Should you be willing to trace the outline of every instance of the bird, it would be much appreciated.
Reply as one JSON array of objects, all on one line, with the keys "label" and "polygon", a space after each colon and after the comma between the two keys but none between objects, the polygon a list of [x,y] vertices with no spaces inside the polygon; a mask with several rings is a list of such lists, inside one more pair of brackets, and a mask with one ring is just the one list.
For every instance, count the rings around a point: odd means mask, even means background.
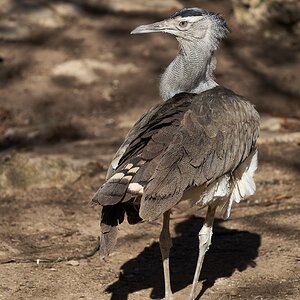
[{"label": "bird", "polygon": [[225,220],[230,216],[232,205],[254,194],[256,189],[253,177],[257,167],[257,151],[256,142],[259,135],[260,122],[257,110],[247,99],[216,83],[213,72],[216,66],[215,52],[221,42],[230,32],[225,20],[221,15],[201,8],[192,7],[179,10],[169,17],[159,22],[138,26],[130,34],[157,33],[166,33],[175,37],[179,45],[178,54],[161,76],[159,88],[161,101],[140,117],[130,130],[109,166],[105,183],[101,186],[92,198],[92,203],[101,204],[101,215],[100,254],[105,257],[113,251],[117,240],[118,226],[126,217],[129,224],[155,220],[162,216],[162,227],[159,239],[164,274],[165,300],[172,300],[174,296],[171,288],[169,264],[169,256],[172,245],[169,226],[171,209],[181,201],[188,200],[192,206],[207,210],[203,225],[199,233],[199,253],[191,289],[187,299],[191,300],[195,299],[197,286],[205,255],[211,243],[216,208]]}]

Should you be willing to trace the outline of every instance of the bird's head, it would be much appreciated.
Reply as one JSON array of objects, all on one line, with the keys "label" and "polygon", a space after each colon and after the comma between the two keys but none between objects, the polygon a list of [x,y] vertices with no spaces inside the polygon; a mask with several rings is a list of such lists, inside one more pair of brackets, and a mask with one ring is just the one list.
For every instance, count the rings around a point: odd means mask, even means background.
[{"label": "bird's head", "polygon": [[158,32],[168,33],[175,36],[181,45],[192,44],[203,41],[213,52],[217,48],[219,41],[229,33],[229,30],[223,17],[218,14],[198,8],[185,8],[178,11],[170,17],[162,21],[146,25],[139,26],[132,31],[131,34],[136,34]]}]

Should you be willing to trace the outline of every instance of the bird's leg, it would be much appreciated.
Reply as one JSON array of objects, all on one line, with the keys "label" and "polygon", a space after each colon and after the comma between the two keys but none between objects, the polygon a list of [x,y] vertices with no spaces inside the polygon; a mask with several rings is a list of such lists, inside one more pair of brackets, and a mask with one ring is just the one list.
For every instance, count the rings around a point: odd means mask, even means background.
[{"label": "bird's leg", "polygon": [[212,207],[208,205],[208,209],[204,223],[199,233],[199,251],[197,264],[194,276],[191,293],[190,294],[188,298],[188,300],[194,300],[194,296],[196,288],[199,278],[205,254],[207,250],[208,250],[211,243],[213,223],[216,209],[216,206]]},{"label": "bird's leg", "polygon": [[165,300],[172,300],[172,293],[170,281],[169,259],[169,256],[170,250],[172,246],[172,242],[169,230],[170,212],[170,210],[169,210],[163,214],[163,225],[159,240],[161,253],[163,262],[164,277],[165,287]]}]

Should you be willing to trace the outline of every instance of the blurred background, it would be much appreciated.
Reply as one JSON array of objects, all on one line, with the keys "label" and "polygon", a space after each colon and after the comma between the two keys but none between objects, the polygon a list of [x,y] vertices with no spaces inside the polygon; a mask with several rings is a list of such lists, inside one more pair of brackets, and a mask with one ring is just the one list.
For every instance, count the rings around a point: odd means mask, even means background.
[{"label": "blurred background", "polygon": [[[178,48],[176,40],[170,36],[157,34],[130,37],[130,31],[139,25],[161,20],[182,7],[199,7],[221,13],[225,17],[232,32],[217,52],[216,81],[251,100],[261,114],[262,130],[259,141],[260,165],[256,178],[258,191],[252,198],[234,207],[231,220],[217,222],[214,240],[201,278],[206,284],[202,290],[202,299],[300,299],[299,284],[300,111],[300,3],[296,0],[163,0],[72,0],[66,1],[0,0],[0,264],[0,299],[135,299],[162,298],[163,284],[157,239],[161,225],[160,221],[134,226],[123,224],[116,252],[105,262],[99,259],[94,250],[97,246],[99,208],[89,206],[89,199],[103,182],[110,160],[130,128],[143,112],[160,101],[158,87],[160,75],[176,55]],[[179,300],[187,295],[197,255],[197,234],[204,212],[188,208],[183,204],[173,211],[173,232],[175,247],[172,258],[174,285]],[[187,264],[185,253],[191,258]]]}]

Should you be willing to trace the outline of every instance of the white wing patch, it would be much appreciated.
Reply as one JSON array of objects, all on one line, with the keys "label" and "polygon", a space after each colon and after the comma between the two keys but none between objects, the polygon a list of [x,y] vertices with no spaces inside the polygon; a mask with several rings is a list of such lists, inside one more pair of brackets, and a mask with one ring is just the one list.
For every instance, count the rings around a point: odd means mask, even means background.
[{"label": "white wing patch", "polygon": [[131,194],[137,194],[142,195],[144,190],[143,186],[138,183],[130,183],[128,186],[128,187],[127,191]]},{"label": "white wing patch", "polygon": [[134,164],[130,163],[126,165],[125,170],[128,170],[132,168],[134,166],[132,165]]},{"label": "white wing patch", "polygon": [[125,152],[128,146],[129,145],[125,145],[121,147],[116,154],[112,162],[111,163],[111,167],[115,170],[117,169],[119,162],[121,158]]},{"label": "white wing patch", "polygon": [[106,180],[107,180],[113,175],[115,171],[118,167],[119,166],[119,162],[128,147],[128,144],[125,144],[121,146],[115,155],[110,165],[106,175]]},{"label": "white wing patch", "polygon": [[124,173],[120,173],[122,172],[118,173],[117,173],[113,175],[110,179],[113,180],[118,180],[123,178],[124,177]]}]

